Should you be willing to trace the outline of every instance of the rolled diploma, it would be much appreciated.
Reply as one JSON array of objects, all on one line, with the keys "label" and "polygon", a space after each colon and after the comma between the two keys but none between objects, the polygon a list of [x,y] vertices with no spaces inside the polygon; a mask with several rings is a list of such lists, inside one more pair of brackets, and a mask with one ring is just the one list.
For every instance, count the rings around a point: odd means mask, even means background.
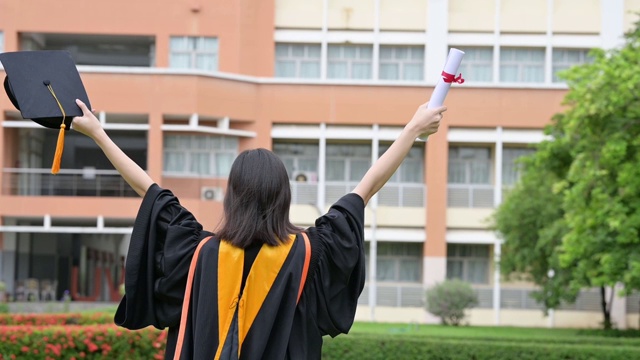
[{"label": "rolled diploma", "polygon": [[[427,108],[436,108],[442,106],[452,84],[444,81],[444,77],[441,75],[434,89],[428,104]],[[456,76],[460,64],[465,53],[459,49],[451,48],[444,67],[443,72]],[[426,141],[427,135],[421,135],[419,138]]]}]

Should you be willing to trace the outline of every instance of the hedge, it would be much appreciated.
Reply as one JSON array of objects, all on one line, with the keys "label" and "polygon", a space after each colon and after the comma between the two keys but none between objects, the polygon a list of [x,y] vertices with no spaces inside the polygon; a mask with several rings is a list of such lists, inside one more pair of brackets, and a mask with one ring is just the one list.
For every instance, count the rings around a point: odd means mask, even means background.
[{"label": "hedge", "polygon": [[113,314],[101,313],[84,314],[78,313],[64,313],[50,314],[44,313],[46,314],[0,314],[0,325],[31,325],[35,326],[48,325],[86,325],[109,324],[113,324],[114,321]]},{"label": "hedge", "polygon": [[640,359],[640,347],[634,346],[608,346],[594,343],[588,344],[548,344],[540,342],[531,343],[512,341],[488,341],[466,338],[451,339],[428,337],[421,338],[398,335],[385,335],[351,334],[347,336],[340,336],[334,339],[325,339],[322,359],[327,360],[352,360],[367,359],[371,360],[394,359],[462,360],[477,360],[481,359],[504,360],[518,359],[523,360],[543,359],[548,360],[617,360]]},{"label": "hedge", "polygon": [[86,326],[76,325],[54,326],[19,326],[0,326],[0,359],[22,359],[26,358],[35,360],[70,359],[163,359],[166,340],[166,331],[158,331],[152,328],[136,331],[129,331],[119,328],[114,325],[92,325]]}]

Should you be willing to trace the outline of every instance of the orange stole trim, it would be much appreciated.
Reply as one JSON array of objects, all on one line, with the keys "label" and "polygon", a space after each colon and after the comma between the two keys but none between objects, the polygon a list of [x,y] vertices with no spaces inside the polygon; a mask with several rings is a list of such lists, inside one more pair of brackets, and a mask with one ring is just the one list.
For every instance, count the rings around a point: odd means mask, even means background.
[{"label": "orange stole trim", "polygon": [[214,359],[216,360],[220,358],[236,309],[242,280],[244,260],[244,249],[236,247],[225,241],[220,241],[220,246],[218,258],[218,287],[217,291],[218,297],[218,329],[219,338],[218,347]]},{"label": "orange stole trim", "polygon": [[297,302],[298,303],[304,288],[308,272],[311,254],[311,247],[309,239],[306,233],[302,231],[302,235],[304,239],[305,245],[305,258],[302,275],[301,276],[299,289],[298,293]]},{"label": "orange stole trim", "polygon": [[198,259],[201,248],[211,239],[211,236],[202,240],[197,247],[193,256],[189,269],[185,292],[185,297],[183,303],[178,337],[174,356],[174,360],[179,360],[180,358],[183,345],[190,303],[193,280]]},{"label": "orange stole trim", "polygon": [[247,278],[244,291],[240,301],[240,308],[238,314],[238,328],[239,344],[238,355],[240,355],[243,343],[263,303],[271,289],[296,239],[296,234],[289,235],[289,240],[281,245],[275,246],[263,245],[254,262]]}]

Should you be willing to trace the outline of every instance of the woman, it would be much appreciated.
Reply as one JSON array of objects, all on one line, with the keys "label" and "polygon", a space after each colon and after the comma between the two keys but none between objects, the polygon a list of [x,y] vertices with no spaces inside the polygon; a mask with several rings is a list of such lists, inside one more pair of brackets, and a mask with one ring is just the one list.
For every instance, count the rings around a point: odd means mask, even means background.
[{"label": "woman", "polygon": [[136,330],[151,325],[161,329],[168,328],[166,359],[321,359],[322,335],[335,336],[349,331],[354,319],[358,298],[365,283],[364,242],[364,209],[368,201],[384,185],[397,169],[419,135],[436,133],[445,108],[429,109],[423,104],[392,145],[369,170],[354,190],[337,201],[326,214],[317,219],[314,226],[302,231],[289,222],[290,193],[289,178],[283,164],[275,154],[263,149],[243,151],[235,160],[230,171],[224,202],[224,220],[217,234],[207,232],[169,190],[162,189],[110,140],[93,114],[78,100],[83,116],[74,118],[72,128],[93,139],[132,188],[144,198],[135,222],[127,257],[124,296],[115,315],[117,325]]}]

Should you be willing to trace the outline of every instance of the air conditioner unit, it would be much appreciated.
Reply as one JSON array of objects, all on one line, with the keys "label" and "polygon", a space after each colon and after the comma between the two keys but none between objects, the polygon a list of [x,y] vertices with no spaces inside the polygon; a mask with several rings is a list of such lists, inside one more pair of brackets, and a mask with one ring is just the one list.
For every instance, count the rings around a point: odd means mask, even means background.
[{"label": "air conditioner unit", "polygon": [[221,188],[217,187],[202,187],[201,190],[201,200],[212,201],[222,201],[223,197],[223,191]]},{"label": "air conditioner unit", "polygon": [[292,178],[294,182],[311,183],[316,183],[317,181],[317,175],[315,172],[301,171],[297,171],[293,173],[293,177]]}]

